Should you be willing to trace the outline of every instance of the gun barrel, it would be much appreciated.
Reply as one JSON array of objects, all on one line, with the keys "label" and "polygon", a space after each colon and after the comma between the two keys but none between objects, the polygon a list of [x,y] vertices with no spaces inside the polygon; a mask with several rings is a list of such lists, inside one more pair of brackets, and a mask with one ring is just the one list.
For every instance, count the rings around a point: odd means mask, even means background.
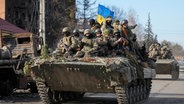
[{"label": "gun barrel", "polygon": [[0,60],[0,66],[12,65],[16,65],[18,62],[18,60],[12,59],[7,59],[3,60]]}]

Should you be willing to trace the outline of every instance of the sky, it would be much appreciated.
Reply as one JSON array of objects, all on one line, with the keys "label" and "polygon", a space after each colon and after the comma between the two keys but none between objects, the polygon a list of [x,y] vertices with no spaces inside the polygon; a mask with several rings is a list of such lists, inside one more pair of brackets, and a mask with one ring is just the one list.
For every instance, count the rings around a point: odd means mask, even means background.
[{"label": "sky", "polygon": [[146,25],[148,18],[148,13],[150,12],[152,28],[153,32],[158,35],[158,38],[159,42],[166,40],[173,42],[178,43],[184,47],[184,0],[97,0],[97,5],[100,4],[105,6],[109,6],[113,5],[118,7],[119,8],[123,8],[127,13],[130,9],[134,9],[136,12],[137,13],[139,22],[144,26]]}]

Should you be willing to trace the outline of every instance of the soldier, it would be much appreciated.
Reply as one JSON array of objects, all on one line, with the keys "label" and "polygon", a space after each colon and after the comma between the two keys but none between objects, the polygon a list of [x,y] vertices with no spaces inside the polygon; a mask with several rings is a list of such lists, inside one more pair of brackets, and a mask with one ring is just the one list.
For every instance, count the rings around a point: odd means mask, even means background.
[{"label": "soldier", "polygon": [[160,54],[160,58],[163,59],[169,59],[173,58],[172,52],[171,51],[167,43],[164,43],[161,49]]},{"label": "soldier", "polygon": [[112,49],[113,47],[112,54],[113,56],[118,55],[122,55],[123,54],[124,46],[125,46],[127,41],[126,40],[125,38],[121,37],[120,32],[118,29],[115,29],[113,35],[115,36],[111,39],[111,43]]},{"label": "soldier", "polygon": [[78,29],[74,29],[73,32],[74,39],[76,40],[76,51],[80,51],[81,49],[81,44],[82,36],[81,38],[80,33]]},{"label": "soldier", "polygon": [[120,21],[118,20],[114,20],[113,27],[115,29],[119,29]]},{"label": "soldier", "polygon": [[96,29],[95,23],[96,25],[96,23],[94,19],[90,19],[88,22],[88,26],[89,25],[92,32],[94,33]]},{"label": "soldier", "polygon": [[70,35],[70,29],[68,27],[64,27],[62,31],[63,37],[60,41],[58,45],[57,44],[57,48],[61,51],[62,55],[63,53],[65,57],[67,57],[73,54],[75,49],[76,49],[76,41],[73,36]]},{"label": "soldier", "polygon": [[103,38],[102,33],[100,29],[98,29],[95,31],[96,37],[96,41],[98,45],[98,56],[107,56],[108,55],[108,51],[109,41],[107,37],[108,36],[104,37]]},{"label": "soldier", "polygon": [[149,48],[148,57],[155,61],[156,61],[156,60],[159,55],[159,45],[156,44],[158,43],[153,43]]},{"label": "soldier", "polygon": [[134,26],[128,26],[128,20],[125,20],[121,21],[119,28],[120,32],[121,32],[121,36],[128,40],[129,44],[128,43],[130,51],[134,51],[134,49],[133,45],[136,40],[136,35],[130,30],[133,29],[137,26],[136,25]]},{"label": "soldier", "polygon": [[81,42],[82,46],[82,50],[77,52],[78,53],[74,56],[76,57],[80,57],[87,56],[91,57],[89,56],[95,56],[97,53],[98,45],[94,39],[93,39],[90,29],[86,29],[84,32],[84,36],[85,36],[82,40]]},{"label": "soldier", "polygon": [[105,29],[113,29],[113,26],[111,25],[112,23],[112,17],[110,16],[108,16],[103,23],[101,29],[102,33]]},{"label": "soldier", "polygon": [[91,33],[93,36],[94,39],[96,37],[95,32],[96,29],[100,29],[101,28],[100,24],[95,21],[94,19],[90,19],[88,22],[88,24],[90,27]]}]

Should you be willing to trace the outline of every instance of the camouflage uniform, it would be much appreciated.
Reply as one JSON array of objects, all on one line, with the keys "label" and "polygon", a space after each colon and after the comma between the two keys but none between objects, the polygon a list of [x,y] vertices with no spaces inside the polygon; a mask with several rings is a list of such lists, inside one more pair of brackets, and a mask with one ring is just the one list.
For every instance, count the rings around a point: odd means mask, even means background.
[{"label": "camouflage uniform", "polygon": [[85,38],[83,38],[81,42],[82,46],[82,47],[81,51],[78,51],[76,55],[76,57],[91,56],[95,56],[97,53],[98,45],[94,39],[93,40],[92,35],[90,29],[86,29],[84,32]]},{"label": "camouflage uniform", "polygon": [[108,50],[109,42],[108,38],[104,37],[101,35],[102,33],[100,29],[98,29],[95,31],[96,37],[96,41],[98,45],[98,56],[107,56],[108,54]]},{"label": "camouflage uniform", "polygon": [[160,58],[163,59],[169,59],[173,58],[172,52],[171,51],[167,43],[165,43],[162,47],[160,53]]},{"label": "camouflage uniform", "polygon": [[133,33],[132,33],[131,29],[134,29],[130,26],[128,26],[128,21],[127,20],[123,20],[122,22],[121,20],[121,25],[119,27],[120,33],[121,31],[121,36],[128,40],[129,44],[128,44],[131,51],[135,51],[132,49],[136,48],[134,47],[134,43],[136,40],[136,35]]},{"label": "camouflage uniform", "polygon": [[95,37],[95,31],[96,29],[100,29],[100,27],[101,27],[99,23],[97,23],[94,19],[90,19],[88,22],[88,24],[90,27],[90,29],[94,37]]},{"label": "camouflage uniform", "polygon": [[156,60],[159,55],[159,45],[155,43],[153,43],[149,48],[149,50],[148,57],[154,60]]},{"label": "camouflage uniform", "polygon": [[118,29],[115,29],[113,34],[114,36],[115,37],[111,38],[112,54],[113,56],[116,55],[122,55],[123,53],[124,47],[124,43],[125,45],[126,39],[122,37],[121,37],[120,33]]},{"label": "camouflage uniform", "polygon": [[112,22],[112,18],[110,16],[106,18],[101,27],[101,31],[104,32],[104,30],[109,29],[110,30],[111,29],[112,31],[113,27],[111,24]]},{"label": "camouflage uniform", "polygon": [[114,20],[113,27],[115,29],[119,29],[120,21],[118,20]]},{"label": "camouflage uniform", "polygon": [[67,54],[67,56],[73,54],[73,52],[76,48],[76,41],[73,36],[70,35],[70,31],[68,27],[64,27],[66,28],[63,28],[62,32],[64,36],[63,37],[58,44],[57,47],[61,52],[63,54]]},{"label": "camouflage uniform", "polygon": [[81,37],[78,29],[74,29],[73,32],[73,36],[76,42],[76,51],[80,51],[81,49],[81,43],[82,37]]}]

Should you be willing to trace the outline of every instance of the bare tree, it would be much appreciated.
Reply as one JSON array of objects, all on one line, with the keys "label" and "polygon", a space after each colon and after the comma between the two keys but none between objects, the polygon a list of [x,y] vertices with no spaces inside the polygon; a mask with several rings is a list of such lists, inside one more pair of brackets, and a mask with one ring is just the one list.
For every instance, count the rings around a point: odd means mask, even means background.
[{"label": "bare tree", "polygon": [[182,46],[177,43],[173,43],[169,41],[165,40],[164,40],[160,43],[163,45],[165,43],[167,43],[172,52],[174,56],[184,56],[184,50]]},{"label": "bare tree", "polygon": [[182,46],[176,43],[174,44],[172,44],[171,50],[175,56],[184,56],[184,51]]},{"label": "bare tree", "polygon": [[118,20],[122,20],[126,18],[126,12],[121,8],[116,7],[118,6],[111,6],[110,8],[114,13],[114,19]]},{"label": "bare tree", "polygon": [[75,6],[75,2],[71,0],[48,0],[46,3],[46,38],[47,36],[46,40],[50,48],[51,47],[56,46],[57,42],[52,42],[55,41],[59,40],[60,37],[62,37],[61,32],[62,28],[66,26],[70,27],[75,26],[76,23],[75,18],[76,7]]},{"label": "bare tree", "polygon": [[97,11],[95,7],[96,1],[97,0],[77,0],[77,6],[78,4],[77,11],[77,18],[81,18],[84,19],[83,24],[83,28],[86,28],[87,20],[87,19],[95,17],[97,13],[95,12]]},{"label": "bare tree", "polygon": [[143,29],[143,27],[141,23],[139,23],[138,18],[138,16],[135,10],[134,9],[130,9],[128,13],[127,18],[129,22],[130,25],[133,25],[137,24],[137,26],[133,31],[137,36],[138,41],[142,41]]}]

